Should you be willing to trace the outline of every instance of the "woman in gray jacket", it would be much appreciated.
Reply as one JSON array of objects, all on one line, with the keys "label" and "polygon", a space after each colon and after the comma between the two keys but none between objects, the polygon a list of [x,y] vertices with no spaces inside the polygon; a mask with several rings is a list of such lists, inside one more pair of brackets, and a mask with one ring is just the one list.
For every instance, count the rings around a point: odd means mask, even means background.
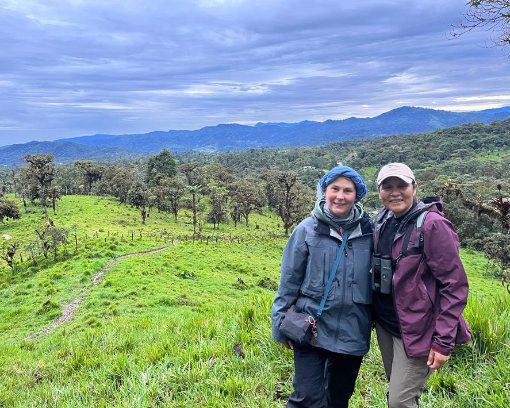
[{"label": "woman in gray jacket", "polygon": [[[318,185],[318,198],[311,216],[302,221],[295,229],[288,241],[283,254],[279,287],[272,308],[272,333],[274,339],[294,351],[295,374],[293,383],[294,388],[286,407],[347,407],[352,394],[362,358],[369,351],[371,318],[370,311],[371,295],[370,270],[372,247],[372,224],[359,201],[366,195],[366,187],[362,177],[350,167],[339,166],[332,169],[321,178]],[[293,305],[299,311],[316,317],[330,273],[334,273],[335,277],[322,312],[316,323],[317,335],[310,344],[302,345],[294,344],[280,333],[280,325],[286,311]],[[348,239],[337,270],[331,271],[345,235]]]}]

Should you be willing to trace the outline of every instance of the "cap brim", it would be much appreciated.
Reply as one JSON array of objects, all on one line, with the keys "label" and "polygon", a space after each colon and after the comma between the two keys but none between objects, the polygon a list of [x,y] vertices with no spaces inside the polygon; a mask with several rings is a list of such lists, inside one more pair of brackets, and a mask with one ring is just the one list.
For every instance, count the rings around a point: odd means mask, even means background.
[{"label": "cap brim", "polygon": [[391,175],[387,175],[382,179],[378,181],[377,185],[380,186],[384,180],[389,179],[387,178],[395,177],[400,179],[404,181],[409,184],[410,184],[415,180],[410,177],[402,175],[398,175],[390,174]]}]

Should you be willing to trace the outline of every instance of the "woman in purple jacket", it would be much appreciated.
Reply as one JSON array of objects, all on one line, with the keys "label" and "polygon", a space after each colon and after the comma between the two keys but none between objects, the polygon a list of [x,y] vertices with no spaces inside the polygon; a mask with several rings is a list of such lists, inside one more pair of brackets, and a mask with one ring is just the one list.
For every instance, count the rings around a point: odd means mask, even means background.
[{"label": "woman in purple jacket", "polygon": [[452,225],[443,215],[441,202],[431,200],[418,202],[416,195],[417,188],[414,175],[410,168],[402,163],[391,163],[381,168],[377,178],[378,189],[384,208],[377,216],[374,235],[374,263],[372,279],[374,320],[385,371],[389,381],[388,404],[390,408],[417,407],[419,399],[431,370],[440,368],[448,359],[454,345],[468,342],[471,337],[468,326],[462,315],[468,297],[468,281],[458,251],[458,237]]}]

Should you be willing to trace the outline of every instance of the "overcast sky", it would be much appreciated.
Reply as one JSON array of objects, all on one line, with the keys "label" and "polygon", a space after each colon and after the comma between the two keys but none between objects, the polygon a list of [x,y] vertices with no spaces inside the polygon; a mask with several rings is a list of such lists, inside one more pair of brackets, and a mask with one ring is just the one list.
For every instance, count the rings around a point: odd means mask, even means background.
[{"label": "overcast sky", "polygon": [[0,145],[100,133],[120,134],[175,129],[194,129],[221,123],[291,122],[373,116],[403,105],[409,105],[450,110],[476,110],[510,105],[510,62],[507,50],[491,46],[491,33],[482,31],[451,39],[450,26],[461,22],[467,0],[365,0],[353,1],[331,0],[76,0],[64,1],[0,0]]}]

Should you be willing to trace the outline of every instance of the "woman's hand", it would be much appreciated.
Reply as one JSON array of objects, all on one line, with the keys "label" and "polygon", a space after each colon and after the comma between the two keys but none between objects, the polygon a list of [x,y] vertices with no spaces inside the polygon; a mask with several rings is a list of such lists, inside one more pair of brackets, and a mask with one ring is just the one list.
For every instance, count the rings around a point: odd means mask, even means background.
[{"label": "woman's hand", "polygon": [[438,352],[431,349],[428,357],[427,364],[430,369],[437,369],[441,367],[450,357],[449,355],[444,355]]},{"label": "woman's hand", "polygon": [[293,350],[294,346],[293,348],[293,343],[289,340],[282,340],[280,343],[287,348],[291,350]]}]

